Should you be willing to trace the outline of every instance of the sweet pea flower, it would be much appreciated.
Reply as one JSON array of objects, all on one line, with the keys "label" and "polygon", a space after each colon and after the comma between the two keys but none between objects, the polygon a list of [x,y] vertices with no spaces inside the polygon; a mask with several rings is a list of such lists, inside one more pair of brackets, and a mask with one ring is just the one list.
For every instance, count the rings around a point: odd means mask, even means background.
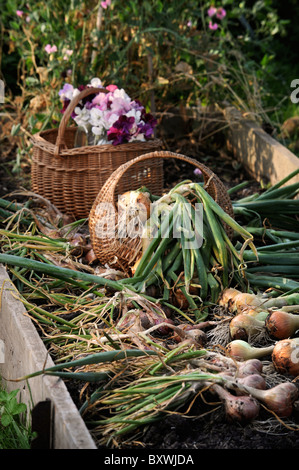
[{"label": "sweet pea flower", "polygon": [[102,82],[99,78],[92,78],[90,84],[91,87],[100,88],[102,88],[103,87]]},{"label": "sweet pea flower", "polygon": [[226,10],[223,8],[218,8],[217,10],[216,17],[221,20],[226,16]]},{"label": "sweet pea flower", "polygon": [[[109,144],[116,145],[137,140],[142,141],[149,139],[153,136],[153,130],[157,123],[155,118],[151,114],[147,113],[143,105],[137,100],[132,100],[127,94],[124,89],[120,89],[115,85],[110,84],[106,87],[107,93],[102,92],[90,95],[80,101],[72,114],[72,117],[78,126],[83,127],[92,140],[88,141],[94,145],[100,145]],[[63,113],[72,99],[85,88],[90,87],[103,88],[102,82],[97,78],[93,78],[88,85],[81,85],[76,88],[69,84],[65,84],[63,88],[60,90],[59,95],[63,101]]]},{"label": "sweet pea flower", "polygon": [[217,30],[218,28],[218,24],[216,23],[212,23],[212,21],[210,21],[209,24],[209,29],[212,30]]},{"label": "sweet pea flower", "polygon": [[65,83],[63,87],[58,93],[61,99],[66,99],[70,100],[73,98],[73,94],[74,88],[71,84],[67,83]]},{"label": "sweet pea flower", "polygon": [[45,49],[45,51],[49,54],[56,52],[57,52],[57,48],[56,45],[51,46],[50,44],[47,44],[44,49]]},{"label": "sweet pea flower", "polygon": [[63,58],[64,60],[68,60],[71,55],[73,54],[73,50],[67,49],[64,51],[65,54]]},{"label": "sweet pea flower", "polygon": [[106,1],[102,1],[101,4],[102,8],[107,9],[107,7],[111,5],[111,0],[104,0]]},{"label": "sweet pea flower", "polygon": [[109,85],[105,88],[111,92],[113,92],[117,89],[119,88],[115,85],[111,84],[112,85]]},{"label": "sweet pea flower", "polygon": [[213,17],[217,12],[217,9],[215,7],[211,6],[208,10],[207,12],[209,17]]},{"label": "sweet pea flower", "polygon": [[24,13],[22,10],[16,10],[16,15],[20,17],[22,17]]}]

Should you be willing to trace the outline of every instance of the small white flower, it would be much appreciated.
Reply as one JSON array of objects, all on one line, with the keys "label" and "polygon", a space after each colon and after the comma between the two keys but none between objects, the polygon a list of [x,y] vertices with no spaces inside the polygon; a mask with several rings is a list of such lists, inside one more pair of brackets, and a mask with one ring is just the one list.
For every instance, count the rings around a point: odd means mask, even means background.
[{"label": "small white flower", "polygon": [[103,87],[102,82],[99,78],[92,78],[90,82],[90,85],[87,86],[89,86],[97,88],[101,88]]}]

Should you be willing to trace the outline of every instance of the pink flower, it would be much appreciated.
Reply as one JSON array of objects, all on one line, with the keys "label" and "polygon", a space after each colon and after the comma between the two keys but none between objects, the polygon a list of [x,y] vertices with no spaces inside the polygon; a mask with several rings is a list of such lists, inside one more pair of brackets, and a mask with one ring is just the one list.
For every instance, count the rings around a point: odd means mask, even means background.
[{"label": "pink flower", "polygon": [[202,175],[202,171],[198,168],[197,167],[194,171],[194,174],[197,176],[201,176]]},{"label": "pink flower", "polygon": [[102,8],[107,9],[107,7],[111,5],[111,0],[104,0],[106,1],[102,1],[101,4]]},{"label": "pink flower", "polygon": [[47,44],[44,49],[45,49],[45,51],[49,54],[56,52],[57,52],[57,48],[56,45],[51,46],[50,44]]},{"label": "pink flower", "polygon": [[65,50],[65,54],[63,58],[64,60],[68,60],[71,55],[73,54],[73,50],[67,50],[69,49]]},{"label": "pink flower", "polygon": [[216,8],[211,6],[208,10],[208,12],[207,12],[209,17],[212,17],[216,14],[217,10]]},{"label": "pink flower", "polygon": [[223,8],[218,8],[217,11],[216,17],[221,20],[226,16],[226,10]]},{"label": "pink flower", "polygon": [[114,92],[118,87],[116,85],[110,84],[112,85],[109,85],[105,88],[111,92]]},{"label": "pink flower", "polygon": [[216,23],[212,23],[212,21],[210,21],[209,24],[209,29],[212,30],[217,30],[218,28],[218,24]]},{"label": "pink flower", "polygon": [[21,10],[16,10],[16,12],[17,16],[22,17],[24,12]]}]

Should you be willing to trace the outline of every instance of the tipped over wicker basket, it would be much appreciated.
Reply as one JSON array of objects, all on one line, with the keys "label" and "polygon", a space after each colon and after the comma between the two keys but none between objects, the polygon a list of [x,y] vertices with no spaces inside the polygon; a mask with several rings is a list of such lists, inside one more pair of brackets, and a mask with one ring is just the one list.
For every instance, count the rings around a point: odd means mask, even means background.
[{"label": "tipped over wicker basket", "polygon": [[[115,190],[120,180],[124,177],[125,173],[135,165],[141,162],[156,160],[160,161],[167,158],[173,158],[184,161],[193,165],[201,170],[204,180],[206,190],[215,201],[232,217],[234,217],[232,204],[226,188],[218,177],[208,168],[194,159],[187,156],[166,151],[157,151],[142,155],[129,162],[122,165],[113,173],[102,188],[94,202],[89,217],[89,228],[91,241],[94,252],[97,258],[103,265],[107,264],[112,267],[128,272],[140,254],[141,246],[141,241],[139,237],[131,238],[118,238],[116,196]],[[233,234],[230,227],[223,226],[231,239]],[[160,196],[161,192],[155,195]]]},{"label": "tipped over wicker basket", "polygon": [[[35,134],[32,138],[33,152],[31,172],[32,190],[51,201],[61,212],[72,216],[76,219],[88,217],[92,205],[100,190],[112,173],[121,165],[145,153],[161,149],[161,141],[157,139],[142,142],[138,141],[114,146],[110,144],[78,147],[74,147],[77,126],[66,127],[72,113],[79,102],[89,95],[101,92],[108,93],[106,89],[89,87],[76,96],[70,103],[60,123],[59,128],[48,130]],[[139,188],[143,185],[147,186],[153,193],[159,193],[163,187],[163,165],[161,160],[154,160],[142,161],[126,173],[125,177],[120,181],[116,191],[120,194],[126,191]]]}]

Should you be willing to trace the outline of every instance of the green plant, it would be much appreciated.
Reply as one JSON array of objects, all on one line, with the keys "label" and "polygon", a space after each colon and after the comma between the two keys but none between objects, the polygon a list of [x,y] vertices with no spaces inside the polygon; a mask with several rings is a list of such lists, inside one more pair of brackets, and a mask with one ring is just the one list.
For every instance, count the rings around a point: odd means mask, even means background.
[{"label": "green plant", "polygon": [[19,403],[17,399],[17,394],[19,393],[19,389],[8,392],[3,388],[0,389],[0,449],[30,449],[30,443],[34,435],[31,431],[30,426],[26,422],[25,416],[27,411],[27,405],[24,403]]}]

